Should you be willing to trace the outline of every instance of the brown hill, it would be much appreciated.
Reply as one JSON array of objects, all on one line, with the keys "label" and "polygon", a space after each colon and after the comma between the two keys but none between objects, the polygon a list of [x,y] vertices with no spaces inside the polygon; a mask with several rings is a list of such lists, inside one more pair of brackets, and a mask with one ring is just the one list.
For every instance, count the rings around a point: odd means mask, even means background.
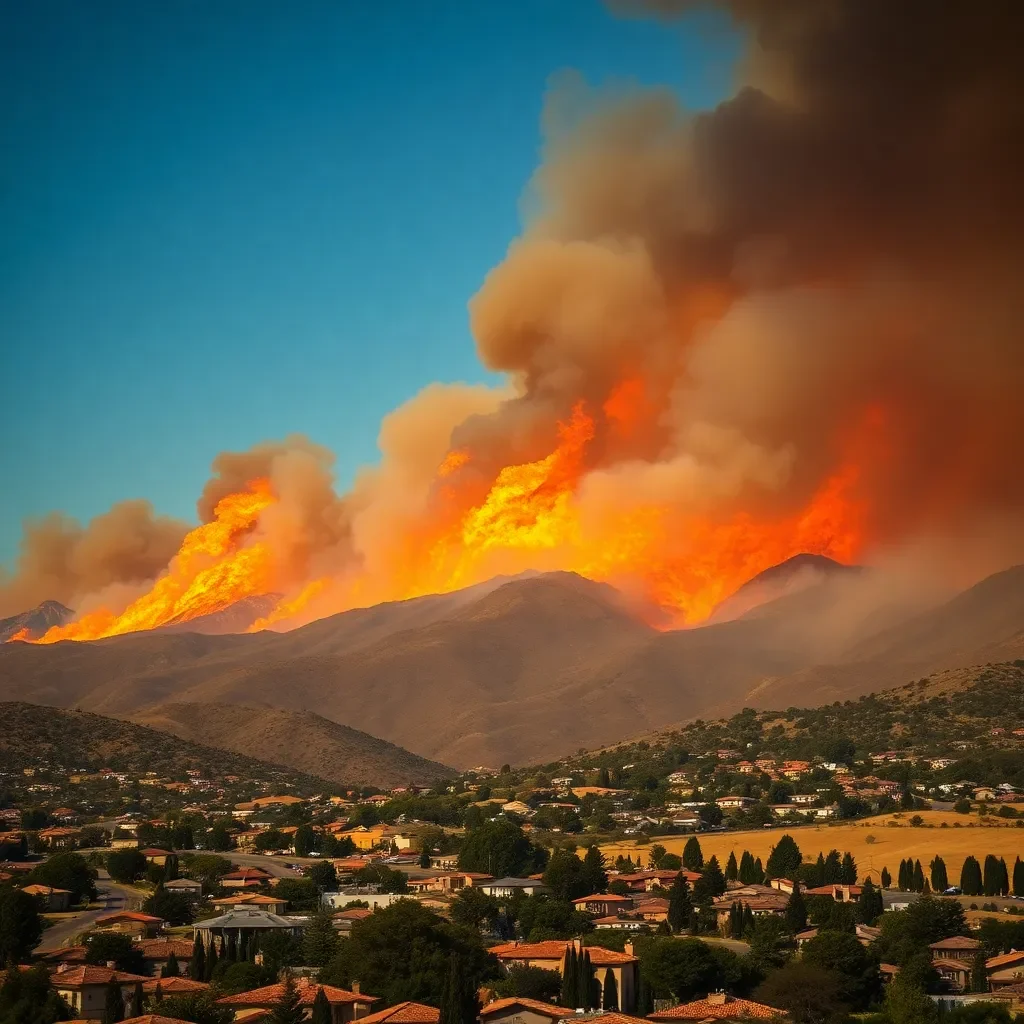
[{"label": "brown hill", "polygon": [[32,639],[42,635],[54,625],[62,625],[71,620],[75,613],[58,601],[44,601],[35,608],[7,618],[0,619],[0,643],[4,643],[10,638],[24,629],[28,629],[28,634]]},{"label": "brown hill", "polygon": [[245,754],[257,750],[263,760],[278,764],[285,764],[309,774],[343,784],[389,787],[405,784],[430,785],[434,780],[455,774],[452,768],[418,756],[398,746],[309,712],[296,712],[275,708],[220,704],[169,703],[145,709],[131,716],[135,722],[195,743]]},{"label": "brown hill", "polygon": [[[578,747],[590,748],[679,721],[730,713],[744,706],[772,707],[829,703],[948,668],[1019,656],[1024,642],[1024,567],[991,577],[947,604],[919,615],[879,593],[885,589],[870,573],[842,574],[797,594],[789,594],[736,620],[661,634],[632,617],[615,590],[568,573],[545,574],[449,595],[343,613],[285,634],[202,636],[191,634],[140,634],[91,643],[63,643],[46,648],[14,643],[0,648],[0,694],[131,717],[153,714],[169,729],[191,727],[184,712],[171,715],[154,709],[169,702],[261,706],[316,714],[386,739],[437,761],[458,765],[544,762]],[[297,766],[307,764],[285,720],[265,719],[267,741],[280,728],[280,757]],[[240,726],[209,742],[241,743],[246,729]],[[885,631],[878,630],[879,609],[884,607]]]}]

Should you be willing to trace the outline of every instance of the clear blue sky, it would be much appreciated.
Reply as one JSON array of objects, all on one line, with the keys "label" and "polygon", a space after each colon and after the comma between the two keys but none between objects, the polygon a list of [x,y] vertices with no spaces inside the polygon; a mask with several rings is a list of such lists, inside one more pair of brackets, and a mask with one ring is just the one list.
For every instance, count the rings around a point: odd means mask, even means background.
[{"label": "clear blue sky", "polygon": [[0,10],[0,317],[4,485],[0,490],[0,563],[11,563],[24,517],[58,508],[84,520],[124,497],[147,497],[162,511],[190,519],[213,454],[299,431],[334,449],[343,485],[359,464],[374,461],[380,416],[432,380],[485,380],[468,332],[466,302],[520,227],[519,200],[538,159],[540,111],[549,77],[571,67],[594,83],[623,80],[672,86],[694,107],[710,106],[725,93],[739,43],[724,26],[707,18],[674,26],[614,19],[597,0],[302,0],[201,0],[7,3]]}]

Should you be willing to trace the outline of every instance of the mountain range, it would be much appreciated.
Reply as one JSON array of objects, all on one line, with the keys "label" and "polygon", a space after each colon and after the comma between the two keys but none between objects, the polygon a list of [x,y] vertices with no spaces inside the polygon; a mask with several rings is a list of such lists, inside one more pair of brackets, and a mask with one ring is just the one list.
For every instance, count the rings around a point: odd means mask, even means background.
[{"label": "mountain range", "polygon": [[340,724],[386,740],[435,763],[426,774],[434,778],[441,763],[460,767],[547,762],[581,746],[591,748],[684,721],[730,714],[745,706],[765,708],[832,703],[947,669],[1008,660],[1024,655],[1024,565],[999,572],[949,600],[896,594],[883,577],[804,556],[753,579],[735,601],[701,627],[660,632],[635,616],[616,589],[566,572],[496,580],[467,590],[340,613],[286,633],[208,635],[181,631],[152,631],[87,643],[64,642],[44,647],[17,643],[0,646],[0,697],[84,709],[141,722],[207,744],[244,751],[322,775],[331,756],[344,757],[348,766],[363,755],[341,754]]}]

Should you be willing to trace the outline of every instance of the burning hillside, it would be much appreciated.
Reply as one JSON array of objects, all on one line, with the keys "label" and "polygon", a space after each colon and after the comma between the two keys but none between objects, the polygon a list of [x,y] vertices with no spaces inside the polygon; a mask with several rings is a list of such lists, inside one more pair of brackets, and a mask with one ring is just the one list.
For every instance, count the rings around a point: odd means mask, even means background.
[{"label": "burning hillside", "polygon": [[[663,611],[663,622],[694,623],[753,575],[802,551],[858,562],[880,549],[927,543],[930,562],[946,549],[962,574],[976,576],[1022,556],[1024,480],[1015,468],[1024,427],[1020,333],[1024,301],[1017,279],[1024,233],[1024,82],[1015,44],[1024,29],[1024,6],[993,0],[982,17],[975,4],[869,0],[722,3],[747,34],[750,49],[735,96],[708,113],[687,113],[667,91],[595,94],[573,79],[553,89],[545,112],[546,152],[533,184],[536,215],[469,305],[482,363],[507,377],[506,388],[432,385],[384,419],[380,463],[360,475],[350,494],[335,493],[329,452],[299,437],[219,456],[200,503],[197,529],[156,518],[143,502],[124,503],[84,528],[57,517],[28,526],[17,573],[0,585],[0,615],[53,598],[89,611],[44,640],[99,638],[207,614],[245,596],[282,593],[278,607],[255,625],[294,624],[344,608],[458,588],[501,573],[560,568],[615,583]],[[627,13],[683,14],[688,0],[623,1]]]}]

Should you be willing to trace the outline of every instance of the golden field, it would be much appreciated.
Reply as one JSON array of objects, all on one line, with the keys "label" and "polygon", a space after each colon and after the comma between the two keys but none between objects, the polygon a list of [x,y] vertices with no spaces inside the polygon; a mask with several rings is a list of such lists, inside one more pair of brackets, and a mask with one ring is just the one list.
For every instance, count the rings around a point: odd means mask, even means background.
[{"label": "golden field", "polygon": [[[860,882],[869,875],[876,884],[882,868],[887,867],[893,879],[897,878],[900,861],[908,857],[921,860],[927,878],[927,865],[937,853],[945,860],[950,884],[958,884],[963,859],[972,854],[982,862],[988,853],[1006,858],[1010,871],[1015,857],[1024,857],[1024,829],[1005,819],[987,818],[983,823],[977,814],[963,815],[948,811],[919,811],[925,825],[909,826],[910,814],[890,815],[833,824],[780,827],[743,832],[701,833],[698,837],[705,859],[716,854],[723,868],[730,852],[735,852],[738,861],[745,848],[765,862],[771,849],[787,831],[797,843],[805,859],[816,859],[819,851],[826,855],[832,849],[851,852],[856,860]],[[620,854],[635,859],[639,853],[646,863],[650,845],[660,844],[670,852],[681,853],[689,836],[652,837],[651,844],[637,847],[634,841],[601,845],[604,856],[612,860]]]}]

